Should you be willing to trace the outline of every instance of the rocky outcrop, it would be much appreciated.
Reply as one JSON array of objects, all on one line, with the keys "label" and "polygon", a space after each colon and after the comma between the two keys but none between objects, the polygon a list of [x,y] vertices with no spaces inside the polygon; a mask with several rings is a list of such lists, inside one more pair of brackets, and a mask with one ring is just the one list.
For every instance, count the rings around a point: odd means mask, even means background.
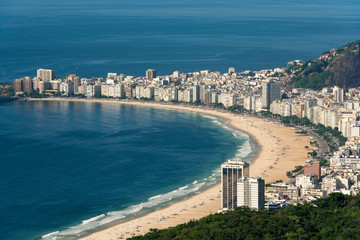
[{"label": "rocky outcrop", "polygon": [[294,74],[291,83],[292,87],[303,88],[309,88],[319,90],[324,87],[331,87],[335,85],[344,88],[349,88],[360,87],[360,40],[348,44],[338,49],[334,49],[328,52],[323,53],[319,58],[307,62],[300,66],[296,66],[289,70]]},{"label": "rocky outcrop", "polygon": [[340,55],[335,58],[329,65],[326,70],[332,73],[332,79],[327,80],[326,83],[328,85],[333,84],[345,88],[351,88],[360,86],[360,54],[359,50],[353,50]]}]

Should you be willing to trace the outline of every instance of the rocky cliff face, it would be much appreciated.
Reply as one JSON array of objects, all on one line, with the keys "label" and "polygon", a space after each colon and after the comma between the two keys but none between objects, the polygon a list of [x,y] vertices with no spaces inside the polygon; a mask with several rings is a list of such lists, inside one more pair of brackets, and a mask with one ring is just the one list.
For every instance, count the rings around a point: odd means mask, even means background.
[{"label": "rocky cliff face", "polygon": [[360,50],[353,50],[346,53],[340,55],[335,58],[329,65],[326,70],[332,73],[332,79],[328,79],[325,84],[329,86],[329,85],[333,84],[345,88],[351,88],[360,86]]},{"label": "rocky cliff face", "polygon": [[291,86],[299,88],[309,88],[319,90],[324,87],[330,87],[335,85],[344,88],[360,87],[360,40],[348,44],[338,49],[334,49],[328,52],[323,53],[320,57],[311,61],[308,61],[301,66],[297,66],[290,70],[294,75],[291,82]]}]

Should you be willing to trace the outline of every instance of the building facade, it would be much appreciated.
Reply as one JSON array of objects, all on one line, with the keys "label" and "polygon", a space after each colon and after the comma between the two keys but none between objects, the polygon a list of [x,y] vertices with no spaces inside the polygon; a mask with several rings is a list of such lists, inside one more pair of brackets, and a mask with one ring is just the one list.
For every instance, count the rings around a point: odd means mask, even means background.
[{"label": "building facade", "polygon": [[221,202],[221,207],[224,209],[232,209],[237,207],[237,198],[238,200],[237,191],[237,186],[238,180],[244,177],[244,176],[249,177],[249,164],[241,161],[231,160],[221,165],[221,195],[222,193]]},{"label": "building facade", "polygon": [[50,81],[55,79],[55,75],[53,70],[49,69],[38,69],[37,72],[37,77],[42,81]]},{"label": "building facade", "polygon": [[238,180],[237,185],[237,207],[244,206],[256,209],[263,208],[265,204],[265,185],[264,181],[260,178],[248,178],[244,176],[244,177]]},{"label": "building facade", "polygon": [[146,72],[146,79],[150,80],[154,80],[152,79],[156,78],[156,70],[152,69],[148,69]]}]

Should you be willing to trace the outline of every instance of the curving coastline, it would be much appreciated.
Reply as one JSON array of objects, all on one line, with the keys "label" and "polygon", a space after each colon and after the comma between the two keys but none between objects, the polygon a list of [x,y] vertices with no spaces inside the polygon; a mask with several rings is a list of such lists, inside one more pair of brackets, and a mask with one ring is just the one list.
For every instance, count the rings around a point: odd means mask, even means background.
[{"label": "curving coastline", "polygon": [[[91,100],[81,99],[63,99],[49,98],[47,99],[31,99],[31,101],[75,101],[84,102],[115,103],[168,109],[195,112],[222,117],[228,120],[227,125],[246,133],[252,137],[257,143],[260,149],[257,155],[250,166],[250,175],[254,177],[258,176],[264,178],[266,182],[271,182],[277,180],[287,180],[286,171],[292,170],[295,166],[304,164],[308,150],[303,147],[309,143],[307,136],[300,136],[295,134],[296,131],[271,122],[266,122],[260,119],[236,115],[226,112],[221,112],[214,110],[208,110],[197,108],[193,108],[176,105],[165,105],[156,103],[140,102],[126,102],[115,100],[107,100],[95,99]],[[190,221],[192,219],[198,219],[212,213],[216,213],[220,206],[220,183],[201,193],[139,218],[113,226],[80,239],[124,239],[133,235],[140,235],[148,232],[150,228],[165,228]]]}]

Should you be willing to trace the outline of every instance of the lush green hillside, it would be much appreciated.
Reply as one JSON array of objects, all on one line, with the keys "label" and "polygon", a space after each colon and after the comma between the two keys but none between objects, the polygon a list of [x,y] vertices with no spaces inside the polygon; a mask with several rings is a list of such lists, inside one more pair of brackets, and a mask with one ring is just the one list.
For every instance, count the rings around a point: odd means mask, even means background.
[{"label": "lush green hillside", "polygon": [[214,214],[204,218],[164,230],[159,230],[155,229],[143,236],[135,237],[131,239],[217,239],[221,240],[228,239],[300,239],[360,239],[360,196],[351,197],[338,193],[331,194],[329,198],[320,200],[311,205],[296,206],[285,208],[278,212],[265,210],[253,211],[247,208],[241,208],[222,214]]},{"label": "lush green hillside", "polygon": [[348,44],[338,49],[323,53],[320,57],[314,60],[305,62],[303,65],[290,68],[287,70],[295,75],[290,84],[298,88],[308,88],[316,90],[319,90],[324,87],[329,86],[339,86],[345,88],[360,87],[360,52],[359,50],[360,40]]}]

